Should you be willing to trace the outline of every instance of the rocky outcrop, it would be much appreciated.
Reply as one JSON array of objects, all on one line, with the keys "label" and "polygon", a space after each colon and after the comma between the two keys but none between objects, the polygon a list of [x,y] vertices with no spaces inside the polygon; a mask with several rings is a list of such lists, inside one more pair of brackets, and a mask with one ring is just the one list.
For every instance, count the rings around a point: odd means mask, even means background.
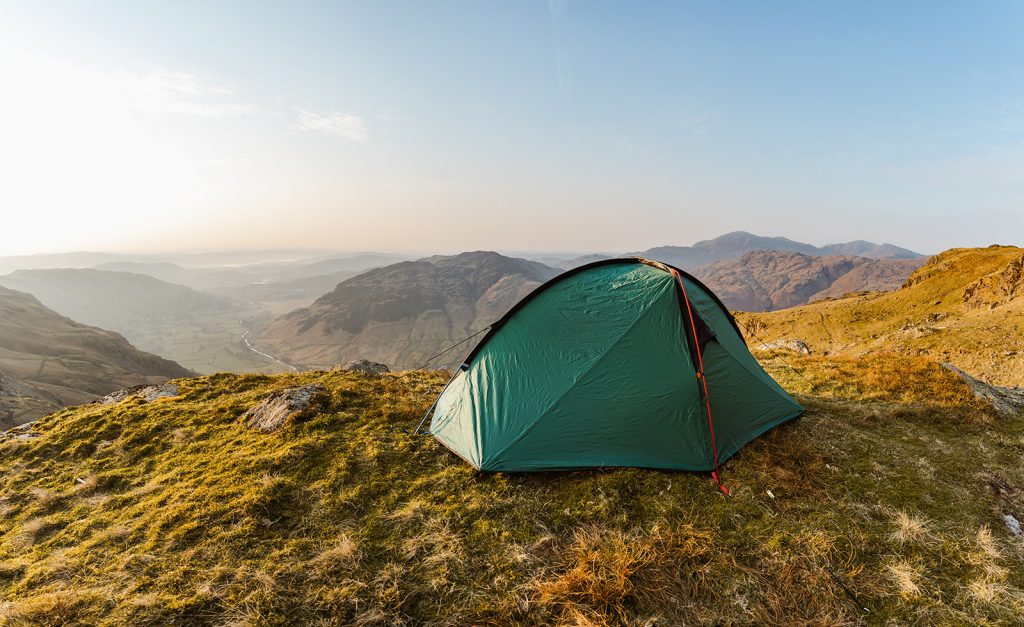
[{"label": "rocky outcrop", "polygon": [[329,390],[323,384],[311,384],[305,386],[290,388],[275,392],[259,404],[249,409],[242,417],[245,425],[251,429],[267,433],[275,431],[282,427],[291,419],[300,419],[313,413],[318,409],[326,406],[330,398]]},{"label": "rocky outcrop", "polygon": [[335,366],[330,370],[335,371],[350,371],[359,372],[372,375],[378,375],[390,372],[388,365],[363,359],[359,360],[350,361]]},{"label": "rocky outcrop", "polygon": [[0,432],[0,444],[8,441],[27,440],[32,440],[40,437],[40,434],[34,430],[35,421],[29,423],[25,423],[5,431]]},{"label": "rocky outcrop", "polygon": [[1024,388],[1016,387],[1004,387],[991,385],[973,377],[950,363],[942,363],[941,365],[961,377],[972,390],[977,398],[990,404],[999,413],[1005,415],[1013,415],[1024,413]]},{"label": "rocky outcrop", "polygon": [[962,298],[964,305],[969,309],[984,307],[992,308],[1024,295],[1024,255],[1013,260],[1000,272],[990,274],[967,286],[964,290]]},{"label": "rocky outcrop", "polygon": [[118,390],[99,399],[94,403],[105,405],[115,404],[130,398],[141,398],[146,402],[150,402],[160,398],[167,398],[174,397],[179,395],[179,389],[177,385],[171,384],[163,384],[159,385],[140,385]]}]

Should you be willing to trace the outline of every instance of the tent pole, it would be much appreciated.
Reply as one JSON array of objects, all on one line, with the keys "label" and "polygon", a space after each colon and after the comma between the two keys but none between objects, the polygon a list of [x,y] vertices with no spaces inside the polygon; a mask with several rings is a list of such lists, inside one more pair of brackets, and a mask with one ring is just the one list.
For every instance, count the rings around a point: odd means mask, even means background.
[{"label": "tent pole", "polygon": [[698,365],[697,378],[703,389],[704,403],[706,408],[714,463],[714,470],[711,475],[714,482],[723,494],[730,496],[728,488],[722,483],[719,463],[718,452],[713,424],[711,405],[702,357],[702,353],[694,319],[693,308],[688,297],[682,276],[673,268],[670,273],[677,281],[682,293],[690,323],[698,359]]}]

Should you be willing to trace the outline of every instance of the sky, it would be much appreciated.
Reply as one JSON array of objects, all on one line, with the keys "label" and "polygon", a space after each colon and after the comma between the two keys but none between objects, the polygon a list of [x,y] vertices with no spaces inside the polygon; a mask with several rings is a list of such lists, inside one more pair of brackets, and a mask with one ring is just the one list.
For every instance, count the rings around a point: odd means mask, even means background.
[{"label": "sky", "polygon": [[686,2],[522,1],[206,2],[0,1],[0,255],[81,250],[148,252],[298,248],[449,252],[474,249],[626,252],[661,245],[683,245],[738,229],[822,244],[859,239],[893,243],[930,254],[954,246],[1024,243],[1024,2]]}]

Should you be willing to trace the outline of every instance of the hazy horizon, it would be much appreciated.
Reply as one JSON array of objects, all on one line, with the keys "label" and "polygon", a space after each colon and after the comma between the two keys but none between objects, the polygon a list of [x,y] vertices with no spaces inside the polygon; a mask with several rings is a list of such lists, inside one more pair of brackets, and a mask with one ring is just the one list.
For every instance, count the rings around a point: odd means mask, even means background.
[{"label": "hazy horizon", "polygon": [[[0,258],[11,257],[33,257],[75,255],[104,255],[143,258],[178,257],[240,254],[299,255],[295,259],[306,259],[323,256],[332,257],[348,257],[375,254],[409,256],[452,255],[466,252],[491,250],[507,256],[519,253],[541,256],[554,255],[623,254],[661,247],[682,247],[691,246],[704,240],[743,231],[737,230],[694,241],[665,242],[643,247],[629,247],[621,249],[602,249],[500,248],[477,247],[427,250],[394,248],[366,249],[361,250],[289,247],[273,248],[251,247],[247,248],[161,249],[132,249],[128,248],[61,250],[4,255],[0,253]],[[850,242],[855,240],[816,241],[794,240],[785,234],[747,233],[762,237],[780,237],[820,247]],[[943,250],[911,250],[926,255],[937,254]],[[873,241],[874,244],[889,244],[903,247],[898,241]],[[985,245],[1014,245],[1010,242],[995,241]]]},{"label": "hazy horizon", "polygon": [[821,245],[856,240],[890,243],[928,254],[952,247],[1024,242],[1020,205],[1024,185],[1024,5],[1018,2],[901,4],[869,2],[846,5],[688,2],[668,5],[557,1],[513,3],[311,2],[298,8],[244,3],[27,2],[0,0],[0,137],[1,256],[90,250],[128,254],[305,249],[423,254],[477,250],[556,252],[621,252],[694,242],[738,230]]}]

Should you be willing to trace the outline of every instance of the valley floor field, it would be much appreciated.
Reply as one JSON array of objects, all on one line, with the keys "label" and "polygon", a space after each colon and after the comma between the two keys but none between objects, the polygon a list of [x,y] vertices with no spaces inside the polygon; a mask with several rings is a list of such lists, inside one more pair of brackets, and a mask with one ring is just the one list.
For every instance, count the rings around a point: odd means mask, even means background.
[{"label": "valley floor field", "polygon": [[248,322],[240,319],[236,311],[198,315],[176,327],[165,329],[158,333],[139,335],[129,338],[140,349],[172,359],[184,367],[201,374],[211,374],[224,371],[237,372],[275,373],[289,370],[289,366],[250,348],[245,339],[248,329]]}]

